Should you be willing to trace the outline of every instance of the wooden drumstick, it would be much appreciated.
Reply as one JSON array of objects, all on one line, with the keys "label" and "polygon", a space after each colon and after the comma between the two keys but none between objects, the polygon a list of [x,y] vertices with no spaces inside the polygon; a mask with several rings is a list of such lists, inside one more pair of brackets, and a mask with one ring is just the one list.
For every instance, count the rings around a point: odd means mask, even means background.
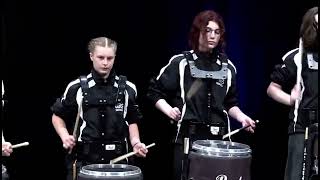
[{"label": "wooden drumstick", "polygon": [[[118,162],[129,157],[134,155],[138,153],[139,152],[133,152],[135,151],[131,152],[121,156],[114,159],[110,160],[110,164],[113,164]],[[147,149],[154,146],[156,144],[154,143],[151,144],[145,147],[147,148]]]},{"label": "wooden drumstick", "polygon": [[[73,131],[73,136],[77,142],[77,136],[76,138],[77,134],[77,131],[80,119],[80,114],[82,106],[82,99],[80,102],[80,105],[79,105],[77,114],[75,123]],[[72,149],[73,148],[69,149],[68,154],[71,154],[72,153]],[[64,143],[63,145],[64,149],[66,146]]]},{"label": "wooden drumstick", "polygon": [[15,148],[26,146],[30,145],[29,144],[29,142],[24,142],[22,143],[17,144],[13,145],[12,144],[12,149]]},{"label": "wooden drumstick", "polygon": [[[248,125],[246,126],[245,126],[230,132],[230,133],[226,134],[221,138],[224,139],[237,133],[242,130],[247,128],[251,126],[252,125]],[[259,123],[259,120],[254,121],[257,123]]]}]

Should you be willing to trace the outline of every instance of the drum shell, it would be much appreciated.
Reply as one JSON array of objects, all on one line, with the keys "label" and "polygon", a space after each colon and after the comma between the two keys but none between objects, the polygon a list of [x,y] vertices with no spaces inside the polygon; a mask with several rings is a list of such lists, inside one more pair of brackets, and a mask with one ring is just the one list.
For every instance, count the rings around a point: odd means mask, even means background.
[{"label": "drum shell", "polygon": [[83,166],[80,171],[78,175],[78,180],[143,180],[143,176],[141,172],[140,168],[139,168],[135,166],[123,164],[90,164],[92,165]]},{"label": "drum shell", "polygon": [[224,180],[230,179],[235,180],[250,180],[251,178],[251,151],[250,147],[244,144],[226,141],[214,140],[198,140],[193,143],[192,149],[189,153],[189,176],[188,180],[203,180],[207,179]]},{"label": "drum shell", "polygon": [[193,152],[189,153],[189,164],[190,162],[189,171],[189,179],[196,180],[214,179],[221,180],[229,179],[236,180],[240,179],[243,180],[250,180],[251,156],[243,157],[217,157],[200,154]]}]

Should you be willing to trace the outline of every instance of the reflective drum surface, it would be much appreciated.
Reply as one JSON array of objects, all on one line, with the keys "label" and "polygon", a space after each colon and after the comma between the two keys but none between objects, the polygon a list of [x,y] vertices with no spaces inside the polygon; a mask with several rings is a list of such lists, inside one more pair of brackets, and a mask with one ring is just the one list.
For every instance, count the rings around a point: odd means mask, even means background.
[{"label": "reflective drum surface", "polygon": [[123,164],[92,164],[90,165],[84,166],[82,167],[78,176],[78,180],[142,180],[142,174],[141,169],[135,166]]},{"label": "reflective drum surface", "polygon": [[7,180],[10,178],[8,176],[6,167],[3,165],[2,166],[2,180]]},{"label": "reflective drum surface", "polygon": [[213,180],[250,180],[251,153],[252,152],[249,146],[244,144],[234,142],[215,140],[196,140],[192,145],[192,149],[189,155],[189,180],[204,180],[208,179]]}]

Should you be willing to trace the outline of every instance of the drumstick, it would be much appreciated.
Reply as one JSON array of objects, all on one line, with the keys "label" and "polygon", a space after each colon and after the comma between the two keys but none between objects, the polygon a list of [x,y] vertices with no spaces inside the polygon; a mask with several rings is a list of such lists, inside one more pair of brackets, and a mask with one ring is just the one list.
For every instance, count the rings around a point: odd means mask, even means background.
[{"label": "drumstick", "polygon": [[[221,138],[224,139],[237,133],[242,130],[247,128],[251,126],[252,125],[248,125],[246,126],[245,126],[230,132],[230,133],[226,134]],[[257,123],[259,123],[259,120],[254,121]]]},{"label": "drumstick", "polygon": [[24,143],[20,143],[18,144],[12,145],[12,149],[15,148],[21,147],[24,146],[28,146],[29,144],[29,142],[22,142]]},{"label": "drumstick", "polygon": [[[137,153],[139,152],[133,152],[135,151],[131,152],[121,156],[114,159],[110,160],[110,164],[112,164],[116,163],[120,161],[136,154]],[[154,143],[151,144],[145,147],[147,148],[147,149],[154,146],[156,144]]]},{"label": "drumstick", "polygon": [[[189,90],[188,91],[186,95],[186,99],[184,101],[182,106],[185,106],[187,100],[190,100],[193,96],[199,89],[203,84],[203,81],[199,79],[195,79],[197,80],[193,81],[192,85],[191,85]],[[174,120],[170,120],[170,122],[172,125],[175,121]],[[179,133],[180,129],[180,127],[178,130]]]},{"label": "drumstick", "polygon": [[[79,105],[77,114],[75,123],[73,131],[73,136],[75,139],[76,140],[77,131],[80,118],[80,113],[82,105],[82,100],[81,100]],[[72,149],[73,148],[69,149],[68,154],[71,154],[72,150]],[[63,144],[63,147],[65,147],[65,144]]]},{"label": "drumstick", "polygon": [[199,79],[196,79],[192,84],[190,87],[190,88],[187,93],[186,97],[189,101],[193,95],[197,92],[202,85],[203,83],[204,82]]}]

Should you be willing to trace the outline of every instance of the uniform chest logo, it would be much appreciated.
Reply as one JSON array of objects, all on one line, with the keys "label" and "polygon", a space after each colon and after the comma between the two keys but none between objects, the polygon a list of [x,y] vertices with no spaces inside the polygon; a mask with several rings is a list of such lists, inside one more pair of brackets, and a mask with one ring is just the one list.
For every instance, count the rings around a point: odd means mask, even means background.
[{"label": "uniform chest logo", "polygon": [[220,80],[216,81],[216,84],[221,87],[223,87],[224,83],[224,79],[219,79]]},{"label": "uniform chest logo", "polygon": [[119,103],[115,105],[115,110],[116,112],[123,111],[123,106],[125,106],[121,103]]}]

